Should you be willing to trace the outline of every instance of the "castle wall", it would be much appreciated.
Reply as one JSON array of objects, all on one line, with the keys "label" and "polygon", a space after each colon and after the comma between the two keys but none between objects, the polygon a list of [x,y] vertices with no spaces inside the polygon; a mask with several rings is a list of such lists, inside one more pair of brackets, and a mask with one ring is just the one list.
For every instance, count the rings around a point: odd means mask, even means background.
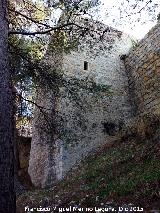
[{"label": "castle wall", "polygon": [[[33,133],[29,166],[29,173],[34,185],[45,187],[51,185],[56,181],[62,179],[70,169],[79,164],[82,159],[99,146],[112,140],[118,131],[129,121],[136,116],[147,114],[149,113],[159,115],[160,113],[160,23],[158,23],[130,52],[132,41],[127,35],[103,25],[106,33],[103,42],[98,42],[95,40],[83,40],[76,50],[57,58],[51,55],[47,56],[49,63],[51,63],[55,70],[55,58],[60,64],[59,70],[63,71],[66,82],[66,87],[59,86],[59,91],[57,95],[54,91],[48,91],[43,86],[37,99],[37,103],[44,108],[47,115],[47,123],[43,114],[39,110],[35,110]],[[48,127],[48,121],[54,128],[52,132]],[[107,89],[110,84],[110,90]]]},{"label": "castle wall", "polygon": [[44,85],[39,88],[37,92],[36,103],[37,107],[35,109],[34,114],[32,134],[31,148],[30,155],[28,172],[31,178],[32,183],[36,186],[44,188],[51,185],[50,184],[55,182],[57,178],[60,179],[62,175],[61,174],[61,142],[59,141],[56,142],[55,135],[55,129],[54,125],[55,117],[55,98],[54,94],[51,90],[50,92]]},{"label": "castle wall", "polygon": [[[42,86],[39,92],[36,103],[43,108],[47,116],[47,120],[40,110],[36,108],[34,117],[29,170],[29,174],[34,185],[44,187],[51,185],[56,181],[64,177],[69,170],[79,163],[82,159],[99,146],[108,142],[113,139],[116,134],[125,124],[126,120],[130,118],[132,109],[129,101],[127,76],[125,70],[124,62],[120,60],[120,56],[128,53],[132,45],[132,41],[129,36],[109,27],[103,25],[106,29],[103,41],[99,41],[94,39],[82,40],[77,49],[59,58],[58,62],[64,73],[64,79],[69,83],[65,87],[59,86],[59,91],[57,95],[54,91],[48,91]],[[47,59],[54,66],[54,57],[48,54]],[[48,121],[55,129],[51,130],[48,126]],[[84,62],[88,62],[85,70],[84,66]]]},{"label": "castle wall", "polygon": [[[59,114],[62,115],[64,122],[62,135],[60,136],[64,143],[62,155],[63,155],[62,168],[63,177],[74,165],[78,165],[81,159],[82,159],[99,146],[113,139],[112,138],[131,116],[131,107],[128,95],[128,82],[123,61],[119,60],[122,54],[127,54],[132,45],[132,42],[128,35],[124,34],[120,36],[116,35],[120,32],[115,31],[111,31],[110,36],[102,43],[97,43],[92,50],[89,47],[86,43],[82,43],[83,45],[78,47],[78,51],[73,51],[69,54],[65,55],[63,59],[63,70],[66,77],[70,79],[75,78],[79,80],[91,79],[98,85],[104,86],[111,85],[110,91],[112,92],[111,96],[106,90],[105,92],[99,91],[98,95],[96,95],[96,85],[93,92],[83,89],[80,91],[79,87],[74,88],[79,90],[75,95],[76,100],[70,99],[65,91],[59,100]],[[88,70],[84,70],[84,61],[88,62]]]},{"label": "castle wall", "polygon": [[132,102],[132,104],[134,107],[134,111],[133,115],[142,115],[150,113],[156,114],[160,114],[160,21],[156,26],[152,28],[149,32],[138,44],[138,46],[133,49],[129,54],[125,60],[126,70],[129,80],[129,84]]}]

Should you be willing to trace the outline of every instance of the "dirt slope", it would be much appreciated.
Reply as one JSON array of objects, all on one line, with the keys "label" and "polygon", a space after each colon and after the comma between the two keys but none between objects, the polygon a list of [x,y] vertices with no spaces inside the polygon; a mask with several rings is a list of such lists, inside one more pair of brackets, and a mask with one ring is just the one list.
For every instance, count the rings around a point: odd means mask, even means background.
[{"label": "dirt slope", "polygon": [[[80,212],[76,207],[81,207],[82,212],[86,212],[86,207],[94,208],[92,212],[95,212],[95,207],[113,207],[118,213],[118,208],[128,206],[131,204],[136,207],[143,207],[145,212],[149,212],[152,210],[157,210],[153,212],[160,212],[160,143],[159,139],[147,140],[139,140],[134,137],[129,137],[126,139],[113,141],[110,145],[106,145],[102,147],[95,153],[91,156],[85,159],[81,166],[75,170],[70,172],[66,178],[55,186],[49,189],[42,190],[34,189],[24,194],[17,198],[17,213],[25,212],[25,206],[33,207],[35,208],[40,206],[45,207],[50,207],[53,212],[59,212],[61,207],[72,207],[72,209],[65,210],[62,212]],[[120,212],[126,212],[119,208]],[[102,209],[107,211],[110,212],[109,209]]]}]

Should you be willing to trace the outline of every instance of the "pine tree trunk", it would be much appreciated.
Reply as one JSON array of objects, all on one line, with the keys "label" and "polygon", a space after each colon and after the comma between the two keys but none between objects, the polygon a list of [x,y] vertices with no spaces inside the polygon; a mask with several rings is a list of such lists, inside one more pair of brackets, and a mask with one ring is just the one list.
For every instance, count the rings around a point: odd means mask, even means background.
[{"label": "pine tree trunk", "polygon": [[8,30],[7,9],[7,0],[0,0],[0,213],[15,213],[15,205],[14,182],[14,163],[13,134],[14,130],[13,125],[13,111],[11,84],[11,73],[9,69],[8,62]]}]

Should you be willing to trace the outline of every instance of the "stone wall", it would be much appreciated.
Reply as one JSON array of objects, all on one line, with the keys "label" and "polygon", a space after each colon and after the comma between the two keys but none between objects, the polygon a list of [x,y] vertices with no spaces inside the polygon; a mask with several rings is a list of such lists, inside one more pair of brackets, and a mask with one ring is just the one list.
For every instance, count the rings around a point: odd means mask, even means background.
[{"label": "stone wall", "polygon": [[[120,56],[128,53],[132,45],[132,41],[129,36],[119,31],[104,25],[101,25],[105,32],[103,41],[98,41],[94,39],[82,40],[80,45],[75,50],[63,55],[59,60],[64,74],[63,77],[68,83],[65,87],[59,86],[59,94],[54,94],[54,91],[47,91],[42,87],[40,94],[37,98],[37,104],[44,108],[49,119],[49,123],[55,127],[54,132],[47,132],[47,124],[42,113],[38,110],[35,111],[32,141],[29,167],[29,171],[33,184],[37,186],[45,187],[64,177],[69,170],[79,163],[82,159],[99,146],[110,141],[119,129],[121,129],[127,119],[131,118],[131,107],[128,94],[128,83],[124,63],[120,60]],[[54,65],[54,57],[47,55],[47,59]],[[87,62],[87,67],[84,66]]]},{"label": "stone wall", "polygon": [[[53,54],[47,53],[47,60],[53,67],[53,69],[57,69],[63,73],[63,77],[66,81],[66,86],[59,86],[58,93],[55,94],[55,90],[49,90],[43,86],[39,89],[39,93],[37,97],[37,104],[43,108],[45,112],[45,116],[37,108],[35,111],[29,168],[29,174],[34,185],[44,187],[51,185],[65,176],[68,171],[79,163],[82,159],[99,146],[110,141],[125,124],[134,121],[134,117],[150,113],[160,115],[160,23],[154,26],[147,35],[130,51],[133,43],[129,36],[107,26],[99,24],[90,26],[96,30],[100,26],[105,33],[103,41],[98,41],[94,39],[82,40],[80,45],[76,49],[67,54],[61,54],[61,57],[56,57],[55,52]],[[48,122],[53,128],[53,130],[48,127]]]},{"label": "stone wall", "polygon": [[[63,60],[63,66],[64,74],[70,79],[75,78],[80,81],[83,80],[87,82],[88,79],[95,83],[95,87],[92,92],[82,89],[76,95],[76,103],[72,98],[68,98],[67,92],[60,96],[59,103],[59,107],[58,112],[62,115],[64,123],[61,138],[63,141],[63,151],[62,172],[63,176],[78,162],[99,146],[108,142],[125,123],[131,116],[131,107],[128,96],[128,84],[123,61],[119,60],[122,54],[127,54],[132,45],[132,42],[128,35],[122,33],[114,29],[110,28],[110,32],[107,35],[103,43],[99,42],[92,49],[84,42],[82,42],[83,45],[79,46],[77,51],[73,51],[69,54],[64,55]],[[88,69],[84,71],[84,63],[88,62]],[[106,91],[102,91],[99,87],[106,87]],[[108,84],[110,87],[111,95],[107,90]],[[99,89],[97,96],[96,94],[97,86]]]},{"label": "stone wall", "polygon": [[134,107],[133,115],[142,115],[150,113],[155,114],[160,114],[160,21],[157,25],[152,28],[149,32],[138,44],[129,54],[125,60],[126,70],[129,80],[129,84],[132,104]]},{"label": "stone wall", "polygon": [[36,104],[40,107],[36,107],[34,113],[32,136],[31,149],[30,153],[29,166],[28,171],[31,178],[33,184],[36,186],[42,187],[42,188],[47,186],[51,183],[55,182],[55,179],[57,175],[59,178],[59,171],[56,159],[60,159],[59,156],[60,153],[59,150],[60,143],[56,144],[55,141],[54,123],[55,119],[55,98],[54,94],[50,91],[48,91],[44,86],[40,88],[39,88],[37,93],[36,102]]}]

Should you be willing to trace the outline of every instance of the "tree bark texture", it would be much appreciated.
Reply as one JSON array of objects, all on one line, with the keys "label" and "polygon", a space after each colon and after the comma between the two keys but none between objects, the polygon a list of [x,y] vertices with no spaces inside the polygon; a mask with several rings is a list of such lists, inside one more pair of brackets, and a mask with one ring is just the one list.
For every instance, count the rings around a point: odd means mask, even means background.
[{"label": "tree bark texture", "polygon": [[14,154],[13,137],[14,133],[13,120],[13,105],[12,101],[11,78],[11,72],[9,68],[8,57],[8,23],[7,4],[7,0],[0,0],[0,213],[15,213],[15,205],[14,182]]}]

